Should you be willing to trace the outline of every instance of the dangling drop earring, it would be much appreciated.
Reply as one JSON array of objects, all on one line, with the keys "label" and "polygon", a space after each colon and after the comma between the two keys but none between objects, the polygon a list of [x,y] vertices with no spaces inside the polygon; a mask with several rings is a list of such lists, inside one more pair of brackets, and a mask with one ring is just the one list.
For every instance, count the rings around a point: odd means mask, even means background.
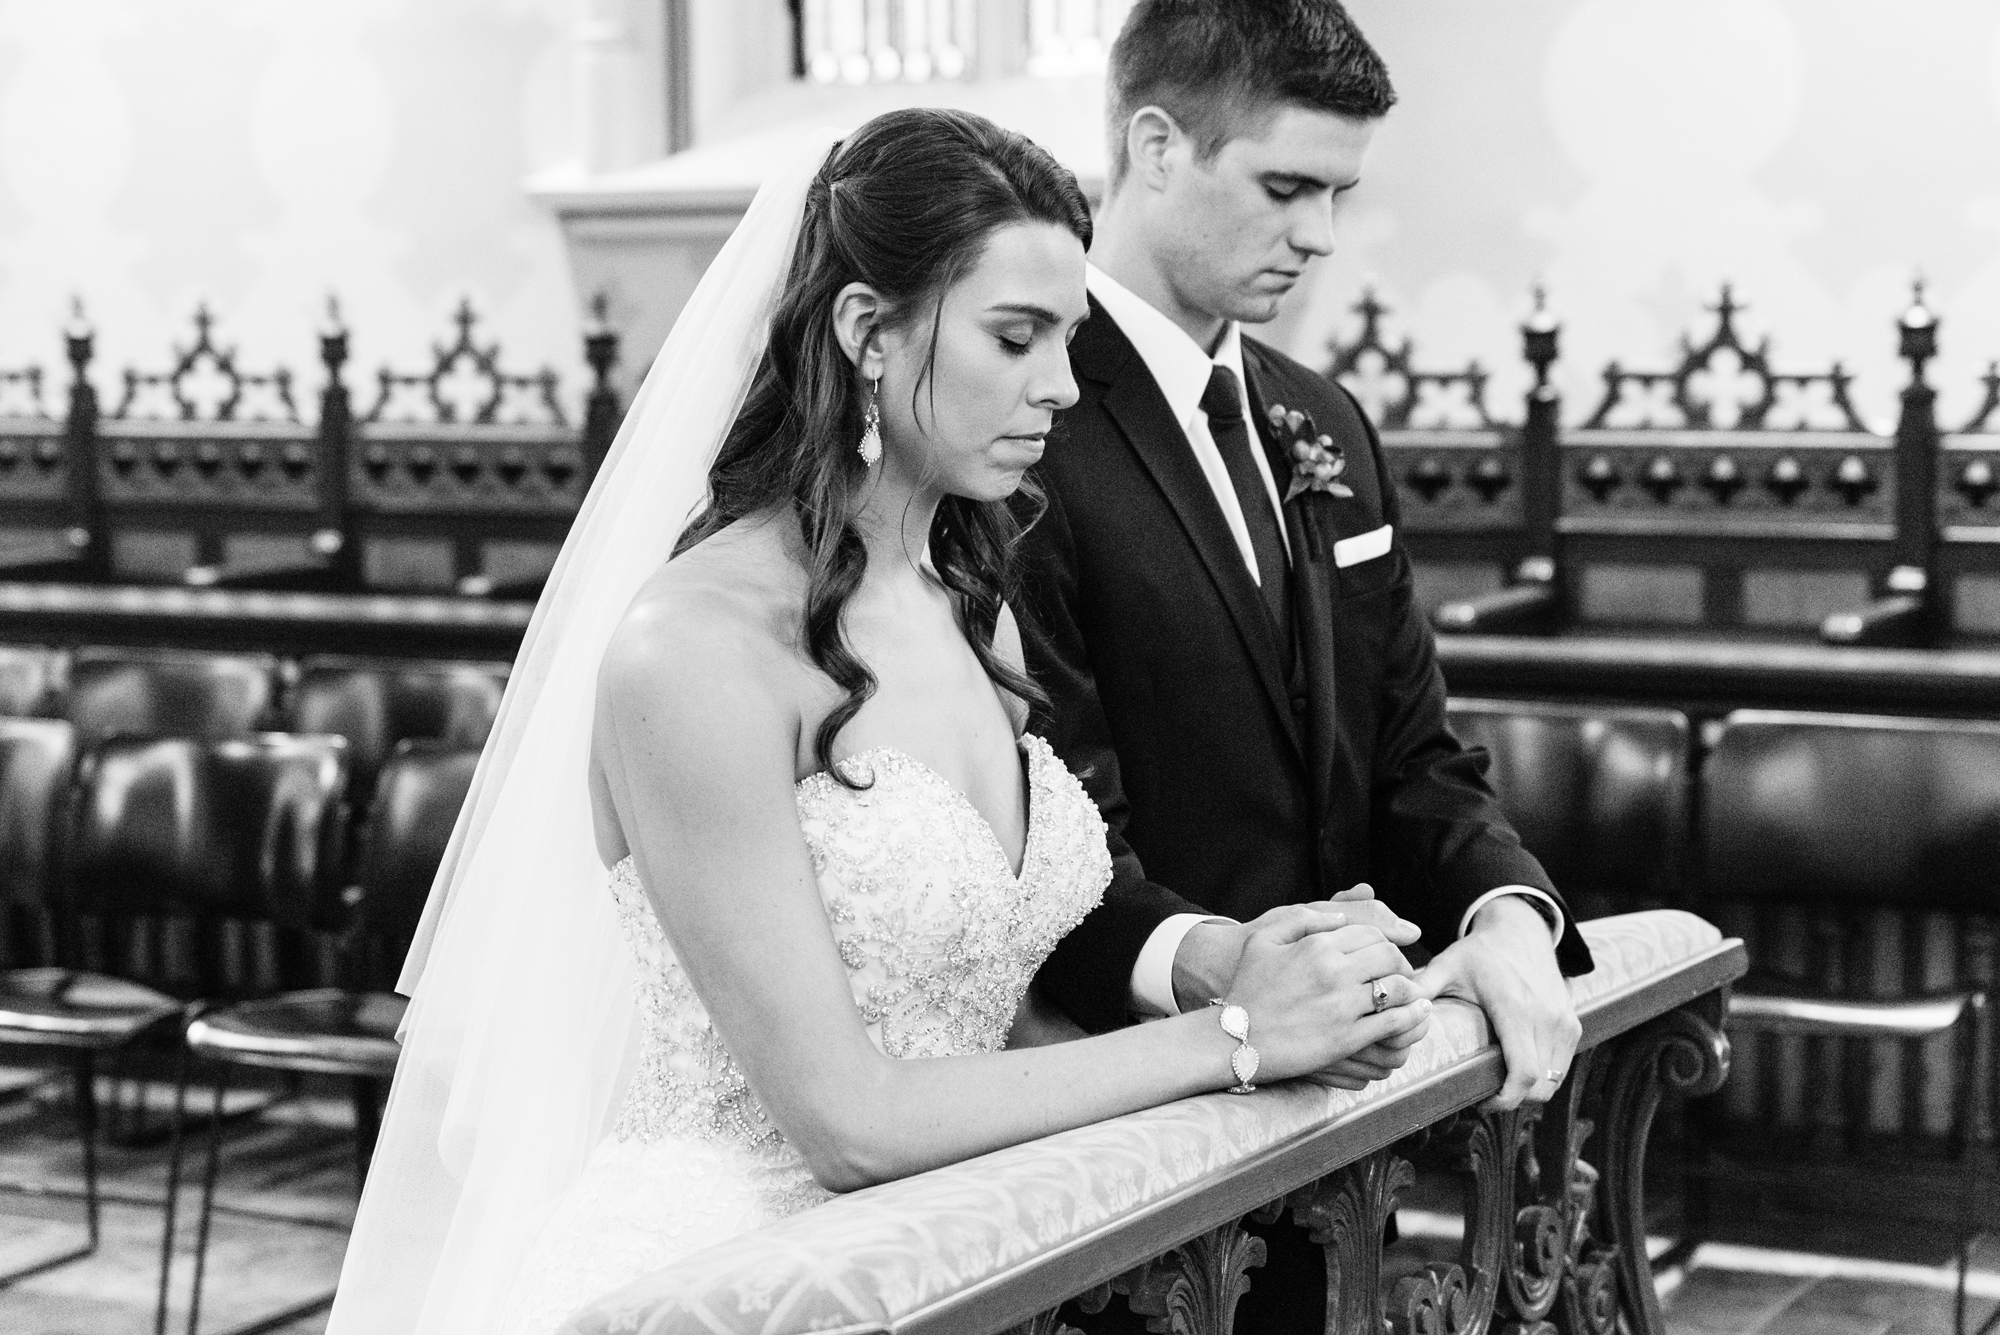
[{"label": "dangling drop earring", "polygon": [[880,431],[879,388],[879,377],[872,379],[869,398],[864,414],[864,430],[856,451],[866,466],[873,466],[880,459],[882,452],[882,441]]}]

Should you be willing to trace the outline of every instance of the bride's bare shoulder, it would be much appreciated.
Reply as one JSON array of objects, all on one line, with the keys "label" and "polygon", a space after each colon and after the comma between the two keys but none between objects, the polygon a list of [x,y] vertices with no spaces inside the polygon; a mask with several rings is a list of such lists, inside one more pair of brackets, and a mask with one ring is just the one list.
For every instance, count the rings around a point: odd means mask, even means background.
[{"label": "bride's bare shoulder", "polygon": [[649,698],[664,690],[706,695],[713,686],[784,688],[791,669],[805,581],[770,523],[738,522],[667,563],[643,584],[610,639],[600,672],[600,689],[619,696],[636,690]]}]

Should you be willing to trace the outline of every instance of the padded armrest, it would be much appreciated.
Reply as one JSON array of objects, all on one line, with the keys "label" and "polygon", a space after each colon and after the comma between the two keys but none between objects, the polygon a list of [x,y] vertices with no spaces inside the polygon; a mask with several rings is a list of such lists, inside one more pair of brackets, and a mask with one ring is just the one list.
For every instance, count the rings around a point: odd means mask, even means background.
[{"label": "padded armrest", "polygon": [[1474,598],[1441,604],[1432,615],[1437,631],[1454,634],[1497,633],[1547,630],[1552,626],[1560,610],[1560,596],[1552,583],[1527,583],[1501,589]]},{"label": "padded armrest", "polygon": [[[846,1195],[698,1251],[597,1301],[564,1324],[565,1335],[798,1335],[810,1331],[880,1332],[911,1329],[993,1329],[996,1301],[1047,1306],[1085,1283],[1073,1258],[1088,1255],[1116,1273],[1185,1234],[1190,1212],[1224,1203],[1235,1215],[1271,1197],[1289,1156],[1327,1172],[1497,1089],[1504,1073],[1481,1012],[1445,998],[1405,1066],[1356,1093],[1288,1080],[1243,1097],[1217,1092],[1099,1122]],[[1578,923],[1596,958],[1593,973],[1568,980],[1589,1047],[1732,981],[1744,971],[1743,946],[1688,912],[1661,910]]]},{"label": "padded armrest", "polygon": [[1896,593],[1880,598],[1856,610],[1839,612],[1827,617],[1820,627],[1820,639],[1828,644],[1871,646],[1908,644],[1920,639],[1926,612],[1925,600],[1919,595]]},{"label": "padded armrest", "polygon": [[183,582],[190,587],[273,592],[334,592],[345,586],[342,572],[331,564],[316,562],[293,565],[232,568],[227,566],[197,566],[188,571]]},{"label": "padded armrest", "polygon": [[1958,1025],[1968,1012],[1984,1008],[1984,994],[1974,991],[1935,998],[1904,1000],[1857,1000],[1808,998],[1737,991],[1731,995],[1728,1014],[1730,1026],[1764,1032],[1812,1036],[1914,1039],[1940,1034]]},{"label": "padded armrest", "polygon": [[346,545],[344,536],[338,529],[326,528],[311,534],[303,559],[283,555],[274,560],[198,566],[187,571],[182,580],[188,587],[277,592],[336,592],[345,584],[345,574],[335,560]]},{"label": "padded armrest", "polygon": [[0,578],[19,579],[78,579],[86,561],[89,542],[88,529],[76,528],[60,534],[41,534],[29,539],[12,541],[0,550]]}]

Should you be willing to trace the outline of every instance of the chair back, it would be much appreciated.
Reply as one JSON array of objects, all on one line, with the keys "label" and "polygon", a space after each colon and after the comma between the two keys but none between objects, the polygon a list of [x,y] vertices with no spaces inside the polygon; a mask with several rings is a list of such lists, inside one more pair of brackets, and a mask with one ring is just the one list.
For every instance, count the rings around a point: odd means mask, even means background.
[{"label": "chair back", "polygon": [[1680,902],[1683,893],[1684,855],[1689,836],[1690,726],[1686,715],[1669,709],[1490,700],[1452,700],[1447,710],[1450,729],[1465,742],[1485,747],[1494,759],[1488,775],[1509,820],[1580,916],[1588,917]]},{"label": "chair back", "polygon": [[98,746],[84,761],[72,831],[66,890],[73,908],[100,915],[180,914],[198,918],[233,918],[310,929],[338,919],[338,883],[344,846],[345,742],[335,737],[265,734],[227,740],[115,737]]},{"label": "chair back", "polygon": [[1705,885],[1710,896],[1726,900],[1764,900],[1833,906],[1992,913],[2000,909],[2000,723],[1744,710],[1728,715],[1718,730],[1703,778]]},{"label": "chair back", "polygon": [[72,664],[65,714],[86,746],[113,735],[213,739],[248,736],[268,726],[274,716],[279,680],[277,660],[266,654],[218,654],[161,649],[95,648],[78,651]]},{"label": "chair back", "polygon": [[58,707],[67,664],[66,655],[59,651],[33,646],[0,645],[0,717],[37,717],[47,715]]},{"label": "chair back", "polygon": [[431,739],[476,749],[483,744],[499,707],[507,673],[503,665],[466,662],[399,662],[318,656],[305,662],[291,697],[290,726],[296,732],[334,734],[347,738],[352,782],[359,803],[372,788],[377,775],[398,744],[406,739]]},{"label": "chair back", "polygon": [[73,778],[76,752],[73,728],[60,720],[0,718],[0,968],[37,966],[53,963],[54,947],[49,909],[56,880],[59,822]]},{"label": "chair back", "polygon": [[424,741],[407,741],[399,745],[380,773],[370,810],[360,837],[354,880],[360,894],[363,932],[368,941],[355,943],[371,985],[386,986],[400,970],[474,776],[480,753],[479,748]]},{"label": "chair back", "polygon": [[[1700,798],[1704,901],[1698,911],[1747,943],[1752,968],[1740,996],[1816,998],[1865,1006],[1884,1001],[1950,997],[1991,977],[1980,948],[2000,923],[2000,725],[1970,721],[1743,710],[1717,725],[1703,770]],[[1856,1024],[1853,1008],[1828,1007],[1852,1031],[1876,1036],[1838,1039],[1770,1023],[1737,1007],[1733,1076],[1722,1096],[1731,1125],[1781,1137],[1840,1131],[1857,1153],[1866,1136],[1950,1140],[1966,1126],[1964,1109],[1982,1098],[1974,1071],[1995,1069],[1990,1034],[1981,1059],[1969,1034],[1901,1039]]]}]

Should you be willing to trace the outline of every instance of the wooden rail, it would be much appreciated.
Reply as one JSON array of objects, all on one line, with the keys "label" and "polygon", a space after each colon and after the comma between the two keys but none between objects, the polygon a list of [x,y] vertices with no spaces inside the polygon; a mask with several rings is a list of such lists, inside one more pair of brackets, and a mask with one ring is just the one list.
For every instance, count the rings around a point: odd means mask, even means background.
[{"label": "wooden rail", "polygon": [[[1572,1331],[1663,1330],[1645,1251],[1642,1167],[1650,1125],[1663,1095],[1709,1093],[1726,1079],[1730,1052],[1721,1025],[1728,984],[1744,971],[1743,947],[1691,914],[1665,909],[1584,923],[1600,967],[1573,983],[1585,1037],[1565,1086],[1548,1106],[1485,1116],[1475,1108],[1501,1084],[1502,1064],[1476,1008],[1441,1002],[1431,1032],[1397,1075],[1356,1094],[1292,1082],[1241,1099],[1214,1094],[1094,1125],[853,1194],[706,1250],[622,1290],[570,1320],[571,1335],[719,1335],[893,1332],[932,1335],[1062,1335],[1055,1305],[1074,1296],[1088,1312],[1120,1295],[1160,1333],[1224,1335],[1264,1253],[1242,1221],[1289,1211],[1327,1251],[1330,1332],[1483,1330]],[[1456,1175],[1464,1187],[1466,1230],[1459,1260],[1382,1284],[1383,1227],[1413,1175],[1412,1157]]]}]

